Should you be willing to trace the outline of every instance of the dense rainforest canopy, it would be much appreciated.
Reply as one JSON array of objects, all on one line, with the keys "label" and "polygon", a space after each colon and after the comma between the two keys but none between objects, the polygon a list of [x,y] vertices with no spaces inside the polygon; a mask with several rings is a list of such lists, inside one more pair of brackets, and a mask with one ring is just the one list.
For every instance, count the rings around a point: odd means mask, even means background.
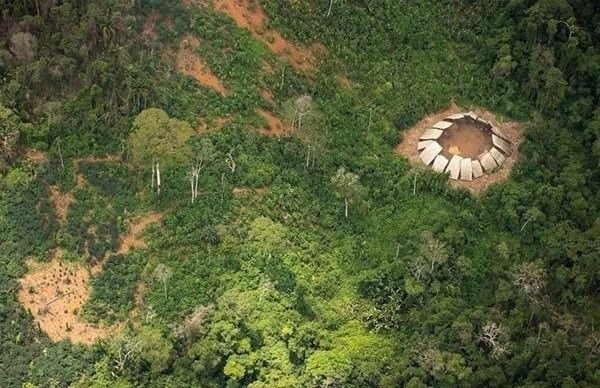
[{"label": "dense rainforest canopy", "polygon": [[[600,3],[592,0],[338,0],[250,1],[0,0],[0,387],[174,387],[565,386],[600,386],[600,74]],[[393,151],[408,129],[425,116],[452,105],[484,108],[524,126],[519,158],[509,177],[477,194],[449,185],[447,175],[420,168]]]}]

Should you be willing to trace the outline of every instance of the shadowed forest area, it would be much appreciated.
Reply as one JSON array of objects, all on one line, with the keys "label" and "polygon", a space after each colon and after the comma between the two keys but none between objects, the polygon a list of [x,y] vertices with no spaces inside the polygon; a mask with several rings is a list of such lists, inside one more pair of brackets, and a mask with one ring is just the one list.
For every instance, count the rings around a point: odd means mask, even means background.
[{"label": "shadowed forest area", "polygon": [[[600,3],[590,0],[419,0],[230,0],[136,1],[114,0],[0,0],[0,387],[251,387],[600,386]],[[520,137],[513,158],[478,190],[451,184],[447,173],[437,173],[397,149],[417,125],[448,112],[485,111],[501,123],[518,123]]]}]

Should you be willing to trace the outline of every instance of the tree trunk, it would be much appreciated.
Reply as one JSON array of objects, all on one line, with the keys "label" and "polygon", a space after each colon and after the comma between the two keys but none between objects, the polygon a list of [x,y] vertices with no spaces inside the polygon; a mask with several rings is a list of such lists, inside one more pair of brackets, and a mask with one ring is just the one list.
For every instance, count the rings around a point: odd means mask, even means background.
[{"label": "tree trunk", "polygon": [[348,199],[345,199],[345,218],[349,217],[348,216]]},{"label": "tree trunk", "polygon": [[532,219],[532,217],[529,217],[525,222],[520,229],[520,232],[522,232],[525,227]]},{"label": "tree trunk", "polygon": [[64,170],[64,162],[61,148],[60,141],[58,142],[59,154],[60,160],[62,169]]},{"label": "tree trunk", "polygon": [[327,13],[327,17],[329,17],[331,13],[333,1],[335,0],[330,0],[329,5],[328,11]]},{"label": "tree trunk", "polygon": [[416,188],[417,174],[415,174],[413,182],[413,195],[417,194],[416,193]]},{"label": "tree trunk", "polygon": [[223,205],[224,199],[224,187],[225,189],[224,183],[225,173],[222,173],[221,178],[221,205]]},{"label": "tree trunk", "polygon": [[154,190],[155,178],[155,165],[153,161],[152,166],[152,180],[151,187],[152,191]]},{"label": "tree trunk", "polygon": [[157,161],[156,166],[157,184],[157,192],[160,196],[160,188],[161,184],[160,171],[159,164]]},{"label": "tree trunk", "polygon": [[193,171],[190,175],[191,193],[191,201],[193,205],[195,197],[194,192],[194,178]]}]

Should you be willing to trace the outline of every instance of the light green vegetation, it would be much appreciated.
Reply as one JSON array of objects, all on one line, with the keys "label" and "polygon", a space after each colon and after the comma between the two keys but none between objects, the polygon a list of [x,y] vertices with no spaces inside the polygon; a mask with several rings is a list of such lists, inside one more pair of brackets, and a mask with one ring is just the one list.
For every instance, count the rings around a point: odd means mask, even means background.
[{"label": "light green vegetation", "polygon": [[[327,18],[328,1],[262,2],[270,26],[294,42],[325,44],[316,68],[300,74],[224,14],[208,6],[157,1],[0,2],[4,23],[13,27],[0,31],[0,112],[21,134],[22,144],[45,151],[49,160],[42,164],[0,156],[10,166],[0,177],[0,386],[174,386],[286,387],[305,386],[595,386],[600,384],[599,354],[600,160],[600,58],[599,6],[584,0],[460,1],[335,1]],[[528,123],[520,161],[507,181],[495,184],[478,196],[448,187],[446,175],[421,171],[413,193],[413,168],[393,151],[404,130],[423,117],[450,105],[479,106]],[[122,331],[92,347],[50,341],[16,300],[27,257],[46,260],[57,247],[70,259],[90,263],[106,258],[102,272],[92,275],[92,293],[82,312],[89,321],[126,322]],[[174,63],[163,53],[177,51],[180,39],[190,34],[201,40],[196,52],[229,90],[223,95],[174,70]],[[151,212],[163,213],[163,219],[142,232],[148,248],[115,255],[120,237],[127,231],[126,219]],[[271,111],[297,129],[292,137],[270,138],[256,133],[265,124],[255,108]],[[64,225],[60,224],[47,194],[51,184],[75,196]],[[159,194],[150,188],[151,163],[160,159],[164,191]],[[202,122],[211,126],[219,118],[229,119],[222,129],[199,134],[192,131]],[[190,172],[198,163],[198,198],[190,200]],[[131,314],[138,283],[146,285],[139,312]],[[76,157],[118,155],[116,160],[77,161]],[[274,106],[260,97],[264,88],[274,93]],[[353,87],[344,87],[335,77],[347,76]],[[87,184],[76,186],[76,174],[82,174]],[[305,123],[298,125],[298,112],[307,112]],[[14,36],[14,31],[29,32],[31,36]],[[154,35],[142,34],[151,24]]]}]

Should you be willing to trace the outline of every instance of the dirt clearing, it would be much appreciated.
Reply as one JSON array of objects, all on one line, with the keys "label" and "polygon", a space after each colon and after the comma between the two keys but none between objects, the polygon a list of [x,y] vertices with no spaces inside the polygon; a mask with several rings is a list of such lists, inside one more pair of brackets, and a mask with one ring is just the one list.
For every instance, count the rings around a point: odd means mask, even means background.
[{"label": "dirt clearing", "polygon": [[76,200],[70,192],[63,192],[56,186],[49,186],[49,198],[53,205],[58,218],[62,226],[66,223],[68,212],[70,205]]},{"label": "dirt clearing", "polygon": [[263,88],[260,93],[262,98],[267,102],[271,103],[269,104],[274,104],[274,98],[273,94],[269,89],[265,88]]},{"label": "dirt clearing", "polygon": [[28,160],[35,164],[43,164],[47,162],[48,160],[47,156],[42,152],[36,149],[30,148],[26,148],[24,153],[24,157]]},{"label": "dirt clearing", "polygon": [[200,41],[196,38],[192,36],[185,36],[180,42],[178,51],[175,58],[177,71],[192,77],[198,82],[203,85],[213,89],[226,97],[228,91],[218,77],[214,75],[206,63],[196,55],[195,50],[200,45]]},{"label": "dirt clearing", "polygon": [[491,136],[486,134],[473,124],[466,121],[460,120],[455,122],[452,126],[443,132],[443,133],[437,140],[439,144],[443,147],[442,154],[449,159],[455,154],[465,157],[476,159],[481,154],[487,151],[493,146]]},{"label": "dirt clearing", "polygon": [[315,44],[308,47],[304,47],[292,43],[288,41],[277,31],[266,28],[267,17],[261,6],[248,0],[213,0],[214,7],[230,16],[239,27],[248,29],[254,38],[264,43],[273,53],[286,59],[289,64],[297,70],[303,72],[310,70],[314,67],[316,61],[315,56],[316,53],[324,50],[324,46],[319,44]]},{"label": "dirt clearing", "polygon": [[218,117],[212,120],[207,120],[203,118],[200,119],[200,122],[196,128],[196,133],[201,135],[205,133],[215,132],[223,128],[224,126],[232,121],[232,117]]},{"label": "dirt clearing", "polygon": [[267,123],[266,127],[259,129],[259,133],[269,136],[273,136],[277,137],[291,134],[292,130],[285,125],[280,118],[276,117],[272,113],[256,107],[255,112],[263,118]]},{"label": "dirt clearing", "polygon": [[[21,281],[21,285],[18,293],[19,302],[30,312],[40,327],[54,342],[67,339],[74,343],[79,343],[89,345],[106,338],[120,329],[123,324],[119,323],[110,326],[104,325],[94,325],[84,320],[81,314],[82,309],[91,294],[90,282],[91,274],[100,272],[102,268],[102,262],[93,267],[87,267],[74,263],[62,262],[58,251],[49,263],[41,263],[33,261],[28,262],[29,271]],[[124,254],[128,253],[130,249],[141,249],[146,248],[146,244],[138,235],[150,224],[162,220],[162,213],[151,213],[142,217],[130,221],[130,231],[122,239],[117,253]]]},{"label": "dirt clearing", "polygon": [[[519,145],[522,139],[523,124],[514,122],[507,122],[501,117],[497,117],[492,113],[479,108],[464,109],[453,104],[446,109],[427,116],[410,128],[403,132],[403,141],[395,147],[395,152],[406,157],[412,163],[421,163],[417,149],[417,144],[421,135],[434,124],[451,115],[467,111],[471,111],[488,121],[490,121],[508,137],[512,144],[513,152],[506,160],[501,168],[491,174],[487,174],[472,181],[450,180],[450,185],[454,187],[464,187],[474,193],[478,193],[493,183],[507,179],[513,167],[520,157],[518,150]],[[482,142],[482,134],[475,132],[465,124],[464,132],[460,132],[444,134],[439,140],[440,144],[444,143],[444,149],[459,154],[477,157],[485,147],[490,148],[487,139]],[[447,157],[452,156],[452,152],[447,152]],[[446,134],[447,138],[442,139]]]},{"label": "dirt clearing", "polygon": [[83,306],[90,296],[90,289],[88,284],[90,279],[90,272],[87,268],[71,263],[64,263],[60,261],[59,254],[56,254],[50,263],[28,262],[29,272],[21,281],[18,297],[22,305],[31,313],[41,329],[55,342],[68,338],[71,342],[89,345],[105,338],[114,331],[115,326],[95,326],[83,320],[80,314]]},{"label": "dirt clearing", "polygon": [[118,254],[126,254],[132,249],[145,249],[148,245],[138,236],[149,224],[158,222],[162,219],[163,215],[159,213],[151,213],[142,217],[129,222],[130,230],[126,235],[122,237],[120,245],[117,251]]},{"label": "dirt clearing", "polygon": [[353,84],[345,74],[339,74],[335,76],[336,79],[341,86],[346,89],[351,89],[353,88]]}]

